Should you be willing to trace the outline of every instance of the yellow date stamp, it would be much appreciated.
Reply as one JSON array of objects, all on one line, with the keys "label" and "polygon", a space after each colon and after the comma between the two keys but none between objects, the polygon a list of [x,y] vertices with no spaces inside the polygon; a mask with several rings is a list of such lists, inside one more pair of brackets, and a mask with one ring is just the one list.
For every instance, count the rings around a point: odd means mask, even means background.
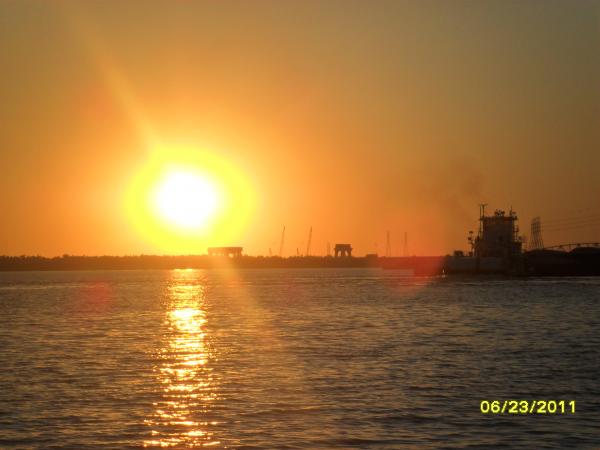
[{"label": "yellow date stamp", "polygon": [[515,415],[538,414],[542,415],[547,414],[575,414],[576,410],[576,404],[575,400],[482,400],[480,403],[480,413],[493,415],[498,414],[511,414]]}]

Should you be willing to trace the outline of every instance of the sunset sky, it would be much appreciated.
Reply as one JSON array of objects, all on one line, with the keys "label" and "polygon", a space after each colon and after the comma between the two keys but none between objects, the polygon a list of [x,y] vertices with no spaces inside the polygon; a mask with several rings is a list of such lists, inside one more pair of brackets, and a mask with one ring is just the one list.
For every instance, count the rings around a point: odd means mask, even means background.
[{"label": "sunset sky", "polygon": [[[324,254],[327,242],[351,242],[359,254],[385,251],[386,230],[390,231],[394,253],[401,254],[404,231],[408,233],[410,254],[446,254],[456,248],[467,249],[467,232],[477,228],[478,203],[518,211],[522,231],[527,235],[533,215],[551,221],[571,217],[591,218],[591,225],[545,233],[546,244],[600,240],[600,204],[600,2],[596,1],[127,1],[2,1],[0,10],[0,254],[86,254],[203,253],[209,245],[241,245],[249,254],[277,253],[282,227],[286,226],[285,255],[305,251],[309,227],[313,227],[313,254]],[[202,226],[181,227],[166,220],[181,181],[199,172],[198,196],[214,196],[213,205],[198,212]],[[153,195],[163,202],[157,217],[148,200]]]}]

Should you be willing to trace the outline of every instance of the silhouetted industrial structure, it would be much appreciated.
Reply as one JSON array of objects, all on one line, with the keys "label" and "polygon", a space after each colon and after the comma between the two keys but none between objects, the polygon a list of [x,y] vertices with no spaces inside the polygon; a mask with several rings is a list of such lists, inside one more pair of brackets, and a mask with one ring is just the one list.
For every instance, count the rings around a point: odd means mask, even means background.
[{"label": "silhouetted industrial structure", "polygon": [[515,212],[511,209],[508,215],[502,210],[496,210],[492,216],[485,216],[485,205],[482,203],[480,211],[480,230],[478,235],[473,241],[473,253],[475,257],[497,257],[508,259],[520,255],[522,248],[522,243],[518,234],[519,230],[517,223],[518,218]]},{"label": "silhouetted industrial structure", "polygon": [[468,239],[471,244],[471,250],[467,256],[462,250],[456,250],[452,256],[385,258],[379,263],[383,268],[409,270],[418,275],[463,274],[506,274],[524,276],[583,276],[600,275],[600,244],[595,242],[568,244],[544,248],[541,236],[541,220],[537,216],[532,223],[532,249],[523,253],[523,240],[519,234],[516,213],[511,209],[508,214],[501,210],[496,210],[493,215],[486,215],[485,208],[487,204],[480,204],[479,230],[475,238],[470,230]]},{"label": "silhouetted industrial structure", "polygon": [[[600,243],[594,242],[566,244],[544,247],[541,232],[541,218],[535,217],[532,221],[531,245],[523,252],[523,239],[519,234],[516,214],[511,208],[508,214],[501,210],[496,210],[493,215],[486,215],[485,204],[480,204],[479,229],[476,238],[470,230],[471,251],[467,254],[458,249],[452,256],[408,256],[408,240],[406,231],[404,235],[403,257],[392,257],[390,232],[386,232],[386,257],[380,259],[375,252],[362,257],[352,257],[353,247],[349,244],[335,244],[335,257],[331,258],[331,246],[327,241],[327,257],[310,256],[312,239],[312,226],[310,226],[305,256],[296,247],[296,256],[283,257],[285,226],[282,231],[278,255],[273,255],[269,247],[269,257],[242,255],[243,247],[209,247],[206,255],[169,255],[109,256],[79,256],[65,255],[48,259],[40,256],[0,256],[0,271],[13,270],[90,270],[195,268],[200,269],[223,268],[343,268],[376,267],[409,271],[414,275],[427,276],[450,274],[508,274],[514,276],[600,276]],[[594,223],[596,215],[581,219],[560,219],[555,226],[560,229]]]},{"label": "silhouetted industrial structure", "polygon": [[206,250],[208,250],[208,256],[218,256],[233,257],[238,258],[242,256],[243,247],[210,247]]},{"label": "silhouetted industrial structure", "polygon": [[282,257],[283,255],[283,251],[285,235],[285,227],[284,225],[282,232],[280,242],[279,253],[279,257]]},{"label": "silhouetted industrial structure", "polygon": [[387,257],[391,257],[392,255],[391,244],[390,237],[390,233],[391,232],[387,231],[386,236],[386,245],[385,256]]},{"label": "silhouetted industrial structure", "polygon": [[352,250],[351,244],[336,244],[334,248],[334,255],[336,258],[341,257],[351,257],[353,248]]},{"label": "silhouetted industrial structure", "polygon": [[312,239],[312,227],[311,225],[308,236],[308,240],[306,249],[306,253],[305,256],[310,256],[311,247]]},{"label": "silhouetted industrial structure", "polygon": [[531,224],[531,234],[529,239],[528,248],[529,251],[534,250],[538,250],[544,248],[541,225],[541,218],[538,216],[532,219]]}]

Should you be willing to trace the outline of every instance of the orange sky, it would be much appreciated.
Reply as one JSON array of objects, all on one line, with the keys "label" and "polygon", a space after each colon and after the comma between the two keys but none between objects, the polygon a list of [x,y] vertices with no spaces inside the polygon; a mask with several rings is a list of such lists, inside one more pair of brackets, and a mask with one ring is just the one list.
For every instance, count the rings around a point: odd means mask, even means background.
[{"label": "orange sky", "polygon": [[[252,213],[228,234],[218,230],[190,239],[189,253],[202,252],[207,245],[242,245],[251,254],[277,253],[282,225],[286,225],[286,255],[305,250],[309,226],[313,227],[313,254],[325,253],[326,243],[352,242],[358,254],[385,250],[385,232],[390,229],[394,253],[401,253],[403,232],[408,233],[411,254],[444,254],[466,246],[467,231],[477,227],[478,202],[487,201],[492,209],[515,207],[526,235],[531,218],[587,217],[598,213],[600,147],[600,3],[592,1],[473,2],[417,1],[317,1],[145,2],[129,1],[54,2],[19,0],[0,3],[0,192],[0,254],[121,254],[185,252],[180,246],[169,247],[169,240],[139,232],[124,210],[124,198],[133,178],[147,165],[155,146],[192,149],[220,160],[242,179],[254,198]],[[546,244],[581,240],[600,241],[598,224],[545,233]]]}]

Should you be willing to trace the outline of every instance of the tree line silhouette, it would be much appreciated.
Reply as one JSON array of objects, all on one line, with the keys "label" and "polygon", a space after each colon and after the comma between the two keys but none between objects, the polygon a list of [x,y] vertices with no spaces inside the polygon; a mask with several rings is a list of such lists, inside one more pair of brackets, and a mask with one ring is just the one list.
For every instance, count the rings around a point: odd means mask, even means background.
[{"label": "tree line silhouette", "polygon": [[235,258],[219,257],[204,255],[139,255],[117,256],[78,256],[65,254],[57,257],[30,256],[26,255],[16,256],[0,256],[0,271],[88,270],[125,270],[148,269],[161,269],[165,270],[190,268],[197,269],[224,268],[228,267],[245,268],[279,268],[312,267],[316,268],[327,267],[366,267],[375,265],[375,260],[371,258],[339,258],[316,256],[297,256],[286,258],[275,256],[249,256],[245,255]]}]

